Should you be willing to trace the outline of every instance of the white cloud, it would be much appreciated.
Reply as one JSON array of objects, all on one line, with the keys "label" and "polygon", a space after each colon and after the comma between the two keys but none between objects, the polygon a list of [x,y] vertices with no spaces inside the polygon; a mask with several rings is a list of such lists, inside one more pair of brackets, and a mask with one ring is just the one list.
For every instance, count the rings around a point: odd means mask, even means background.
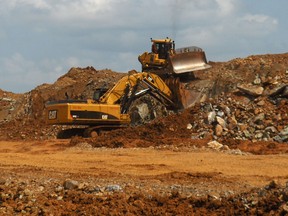
[{"label": "white cloud", "polygon": [[1,8],[6,8],[7,11],[18,10],[23,15],[22,19],[28,20],[34,17],[37,22],[37,18],[44,15],[34,11],[32,9],[42,10],[45,15],[40,20],[53,22],[57,25],[75,26],[85,28],[91,28],[92,24],[97,28],[126,27],[147,28],[155,26],[170,27],[178,25],[185,25],[188,21],[204,20],[208,17],[213,17],[226,15],[230,13],[234,10],[237,0],[203,0],[199,1],[183,0],[150,0],[152,1],[140,0],[135,1],[127,0],[56,0],[5,0],[0,4]]},{"label": "white cloud", "polygon": [[238,30],[238,33],[246,36],[257,36],[257,37],[269,34],[276,30],[278,25],[278,20],[272,17],[266,15],[258,14],[247,14],[242,17],[239,18],[236,22],[236,26]]},{"label": "white cloud", "polygon": [[[107,14],[112,10],[111,5],[111,0],[93,0],[88,0],[78,1],[72,0],[68,2],[61,0],[63,1],[58,1],[55,4],[51,5],[52,9],[51,12],[51,16],[56,19],[63,20],[88,19],[94,20],[101,15],[101,16]],[[102,21],[105,22],[105,20]]]},{"label": "white cloud", "polygon": [[52,7],[44,0],[1,0],[0,5],[3,11],[4,11],[4,8],[7,11],[13,10],[17,8],[25,7],[26,6],[31,7],[37,9],[49,9]]},{"label": "white cloud", "polygon": [[189,28],[184,30],[180,32],[180,35],[182,39],[182,41],[179,41],[179,43],[176,42],[176,47],[191,46],[209,46],[207,45],[213,43],[214,39],[213,34],[214,36],[213,28],[209,29],[205,29],[197,27],[198,28]]},{"label": "white cloud", "polygon": [[31,6],[34,8],[39,9],[49,9],[52,7],[44,0],[18,0],[18,1],[16,0],[16,5],[20,7],[21,7],[21,4]]},{"label": "white cloud", "polygon": [[265,15],[256,14],[252,15],[253,14],[249,14],[247,15],[246,15],[242,18],[243,20],[248,22],[251,23],[267,24],[269,23],[275,25],[279,24],[277,23],[279,22],[275,19]]},{"label": "white cloud", "polygon": [[220,10],[220,15],[228,15],[234,12],[235,8],[237,4],[237,0],[215,0],[218,5],[218,6]]}]

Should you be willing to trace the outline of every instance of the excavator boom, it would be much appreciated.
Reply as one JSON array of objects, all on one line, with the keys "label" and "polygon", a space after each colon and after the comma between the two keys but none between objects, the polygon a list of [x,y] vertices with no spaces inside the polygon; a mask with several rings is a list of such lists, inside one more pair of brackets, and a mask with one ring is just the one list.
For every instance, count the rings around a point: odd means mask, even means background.
[{"label": "excavator boom", "polygon": [[137,91],[135,92],[135,96],[139,96],[141,94],[148,92],[158,92],[159,96],[161,93],[161,97],[165,100],[170,102],[168,103],[173,103],[170,99],[170,98],[172,94],[170,89],[169,88],[161,78],[155,74],[146,72],[139,73],[135,71],[130,71],[129,74],[121,79],[109,90],[99,99],[99,103],[106,104],[117,104],[122,99],[125,94],[125,91],[128,87],[131,92],[133,87],[137,87]]}]

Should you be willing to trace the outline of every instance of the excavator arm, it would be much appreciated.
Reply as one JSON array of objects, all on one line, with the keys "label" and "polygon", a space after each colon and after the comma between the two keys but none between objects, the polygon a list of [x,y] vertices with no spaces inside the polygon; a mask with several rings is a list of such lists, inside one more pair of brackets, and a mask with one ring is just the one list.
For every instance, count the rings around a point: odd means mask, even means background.
[{"label": "excavator arm", "polygon": [[167,106],[171,106],[175,105],[172,99],[172,92],[162,79],[158,76],[154,74],[145,72],[139,73],[135,71],[131,71],[127,76],[125,76],[116,83],[114,87],[109,90],[99,99],[99,103],[108,104],[121,104],[123,114],[126,113],[132,101],[137,98],[145,94],[149,93],[154,97],[159,100],[163,100],[163,101]]}]

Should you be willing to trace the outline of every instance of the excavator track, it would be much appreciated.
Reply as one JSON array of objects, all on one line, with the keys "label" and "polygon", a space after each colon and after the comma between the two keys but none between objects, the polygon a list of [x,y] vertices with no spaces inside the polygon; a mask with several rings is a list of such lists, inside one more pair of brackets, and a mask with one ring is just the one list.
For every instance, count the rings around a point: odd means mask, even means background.
[{"label": "excavator track", "polygon": [[88,127],[84,130],[83,135],[85,137],[90,137],[94,138],[97,137],[103,133],[103,132],[112,130],[117,129],[125,128],[128,126],[126,125],[101,125],[97,126],[94,126]]}]

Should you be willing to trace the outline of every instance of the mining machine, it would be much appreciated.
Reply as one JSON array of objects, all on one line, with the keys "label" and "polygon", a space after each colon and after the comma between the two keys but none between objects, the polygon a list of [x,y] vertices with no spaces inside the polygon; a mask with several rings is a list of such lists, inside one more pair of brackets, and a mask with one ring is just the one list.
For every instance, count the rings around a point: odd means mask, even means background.
[{"label": "mining machine", "polygon": [[142,71],[146,71],[152,72],[160,76],[164,79],[172,76],[174,77],[178,77],[187,73],[193,73],[194,71],[207,69],[211,67],[207,62],[206,56],[204,51],[200,48],[195,46],[186,47],[175,49],[175,43],[172,39],[168,37],[164,39],[151,39],[152,44],[151,47],[151,52],[145,52],[137,57],[142,66]]},{"label": "mining machine", "polygon": [[83,125],[87,126],[84,132],[84,136],[95,136],[102,131],[125,127],[131,124],[131,119],[129,113],[129,109],[133,101],[142,96],[148,94],[162,103],[167,109],[176,110],[181,106],[181,102],[178,101],[177,95],[174,94],[161,78],[157,75],[152,73],[131,71],[121,79],[110,89],[104,89],[100,88],[95,91],[92,99],[84,100],[64,100],[47,102],[46,105],[47,115],[46,119],[48,124],[55,125]]},{"label": "mining machine", "polygon": [[102,131],[125,127],[131,124],[131,105],[134,101],[143,96],[148,94],[162,103],[166,110],[180,110],[189,106],[192,100],[191,93],[184,88],[180,79],[197,70],[201,70],[211,68],[207,63],[205,53],[201,48],[195,47],[188,47],[175,49],[175,43],[169,38],[164,39],[151,39],[152,45],[151,52],[145,52],[137,58],[142,66],[142,72],[131,71],[121,79],[110,89],[105,89],[101,88],[96,90],[92,99],[82,100],[73,100],[51,101],[46,104],[47,116],[47,120],[48,124],[57,125],[80,125],[85,127],[84,136],[96,136]]}]

